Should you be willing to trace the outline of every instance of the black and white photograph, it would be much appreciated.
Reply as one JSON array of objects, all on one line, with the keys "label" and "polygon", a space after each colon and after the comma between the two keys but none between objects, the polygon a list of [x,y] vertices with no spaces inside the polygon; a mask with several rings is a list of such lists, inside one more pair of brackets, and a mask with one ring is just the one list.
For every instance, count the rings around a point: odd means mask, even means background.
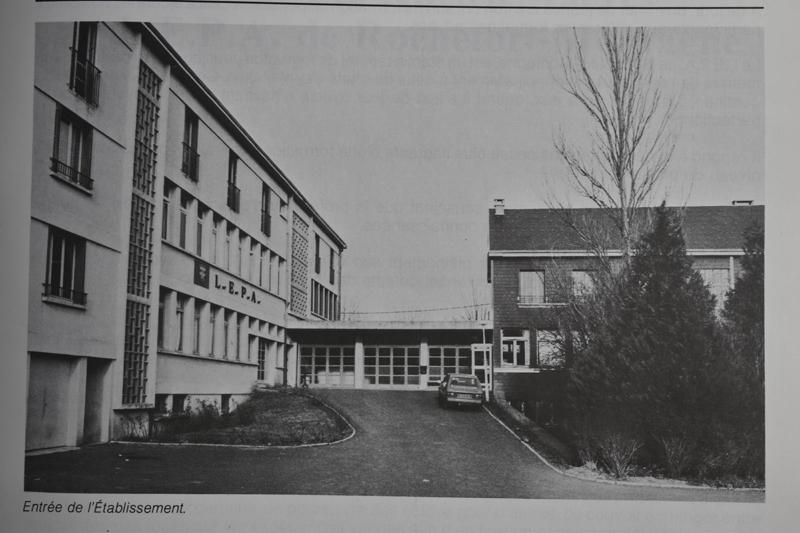
[{"label": "black and white photograph", "polygon": [[396,19],[350,17],[349,7],[305,7],[206,3],[113,11],[113,1],[73,12],[56,2],[40,2],[32,18],[23,133],[17,213],[13,266],[24,265],[15,277],[14,335],[16,436],[8,452],[20,477],[4,498],[18,525],[63,530],[250,530],[260,524],[280,530],[339,531],[347,518],[370,530],[530,530],[538,514],[552,531],[572,530],[568,520],[579,519],[583,530],[766,530],[769,501],[795,482],[770,475],[776,419],[768,401],[773,391],[789,386],[779,369],[792,350],[767,335],[776,312],[769,295],[775,263],[791,249],[786,204],[767,174],[791,172],[769,163],[768,56],[763,7],[666,9],[661,20],[648,11],[572,11],[479,9],[461,23],[424,20],[428,8],[418,7]]}]

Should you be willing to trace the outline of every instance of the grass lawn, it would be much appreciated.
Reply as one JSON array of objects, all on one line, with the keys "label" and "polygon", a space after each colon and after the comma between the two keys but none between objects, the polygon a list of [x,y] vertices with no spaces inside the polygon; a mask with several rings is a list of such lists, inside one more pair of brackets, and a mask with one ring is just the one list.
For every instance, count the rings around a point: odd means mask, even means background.
[{"label": "grass lawn", "polygon": [[199,411],[184,415],[165,417],[154,424],[150,439],[154,442],[162,442],[281,446],[335,442],[348,436],[353,430],[343,419],[310,394],[289,389],[253,391],[249,400],[239,405],[231,414],[220,415],[215,405],[205,405]]}]

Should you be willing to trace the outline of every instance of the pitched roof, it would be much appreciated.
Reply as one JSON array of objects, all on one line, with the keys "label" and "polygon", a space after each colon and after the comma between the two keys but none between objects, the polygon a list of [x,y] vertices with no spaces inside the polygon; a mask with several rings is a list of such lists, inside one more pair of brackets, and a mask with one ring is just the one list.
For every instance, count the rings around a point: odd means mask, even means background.
[{"label": "pitched roof", "polygon": [[[489,214],[489,247],[491,251],[508,250],[524,250],[528,251],[547,250],[582,250],[586,248],[576,232],[566,223],[565,216],[569,216],[580,226],[602,231],[610,235],[619,234],[614,231],[613,223],[606,210],[595,208],[561,210],[551,209],[505,209],[504,215],[495,215],[492,209]],[[681,208],[670,208],[682,212],[682,225],[687,249],[740,249],[743,244],[743,232],[751,222],[756,221],[764,226],[764,205],[748,206],[693,206]],[[641,208],[650,212],[653,208]]]}]

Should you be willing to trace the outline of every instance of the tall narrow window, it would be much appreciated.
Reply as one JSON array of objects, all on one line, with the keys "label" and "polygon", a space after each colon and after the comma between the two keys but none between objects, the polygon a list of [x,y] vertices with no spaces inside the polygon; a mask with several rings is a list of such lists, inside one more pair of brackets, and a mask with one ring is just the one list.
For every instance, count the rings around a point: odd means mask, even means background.
[{"label": "tall narrow window", "polygon": [[187,212],[189,201],[188,195],[181,193],[180,205],[179,224],[179,247],[186,249],[187,218]]},{"label": "tall narrow window", "polygon": [[237,186],[237,170],[238,158],[234,152],[230,150],[229,154],[227,192],[227,205],[235,212],[239,212],[240,206],[240,190]]},{"label": "tall narrow window", "polygon": [[243,248],[246,237],[243,236],[238,239],[238,248],[237,269],[238,276],[242,276],[243,268]]},{"label": "tall narrow window", "polygon": [[211,259],[212,263],[217,264],[217,251],[218,229],[219,221],[215,219],[212,221],[211,238]]},{"label": "tall narrow window", "polygon": [[92,129],[88,124],[63,107],[58,106],[56,112],[53,154],[51,160],[51,169],[57,177],[88,190],[93,190],[93,181],[91,177],[91,163]]},{"label": "tall narrow window", "polygon": [[203,230],[204,216],[205,214],[198,203],[197,217],[196,234],[196,254],[201,257],[203,252]]},{"label": "tall narrow window", "polygon": [[519,271],[519,288],[518,303],[523,306],[541,304],[545,302],[544,287],[544,271],[535,270],[529,271]]},{"label": "tall narrow window", "polygon": [[167,197],[163,198],[162,215],[162,227],[161,236],[163,240],[168,240],[169,234],[169,201]]},{"label": "tall narrow window", "polygon": [[266,252],[263,246],[260,250],[259,256],[258,279],[258,285],[263,288],[264,261]]},{"label": "tall narrow window", "polygon": [[258,365],[257,368],[257,380],[265,380],[266,351],[267,343],[266,339],[260,338],[258,339],[257,360]]},{"label": "tall narrow window", "polygon": [[223,336],[224,347],[223,350],[223,356],[228,359],[229,351],[229,338],[230,320],[231,312],[224,311]]},{"label": "tall narrow window", "polygon": [[578,298],[584,298],[592,292],[594,288],[594,279],[592,276],[592,272],[584,270],[575,270],[570,273],[571,278],[572,292],[573,297]]},{"label": "tall narrow window", "polygon": [[75,22],[73,32],[73,43],[71,49],[71,62],[69,88],[79,96],[86,100],[90,105],[97,106],[99,102],[99,93],[100,71],[95,65],[97,30],[98,26],[97,22]]},{"label": "tall narrow window", "polygon": [[225,267],[229,272],[231,268],[231,243],[233,228],[229,224],[225,236],[225,246],[224,253]]},{"label": "tall narrow window", "polygon": [[161,289],[159,296],[159,308],[158,321],[157,340],[157,344],[158,348],[164,348],[165,326],[165,312],[167,292]]},{"label": "tall narrow window", "polygon": [[86,241],[80,237],[51,226],[49,233],[47,269],[44,287],[44,296],[62,299],[80,305],[86,305],[86,295],[84,288],[85,255]]},{"label": "tall narrow window", "polygon": [[209,353],[212,357],[215,355],[216,333],[216,328],[218,308],[215,306],[210,306],[209,320],[209,324],[211,336],[210,344],[209,349]]},{"label": "tall narrow window", "polygon": [[201,327],[201,319],[200,321],[203,302],[195,301],[193,323],[194,321],[194,329],[193,348],[192,352],[195,354],[199,354],[200,349]]},{"label": "tall narrow window", "polygon": [[236,327],[235,350],[235,359],[238,360],[240,359],[241,339],[242,319],[240,318],[236,320]]},{"label": "tall narrow window", "polygon": [[198,141],[198,119],[195,113],[187,107],[185,109],[184,134],[181,171],[189,178],[194,181],[198,181],[199,159],[199,154],[197,153]]},{"label": "tall narrow window", "polygon": [[177,344],[176,351],[183,351],[184,323],[184,305],[185,303],[183,298],[180,295],[177,300],[176,312],[177,328]]},{"label": "tall narrow window", "polygon": [[270,207],[271,197],[271,190],[266,184],[262,184],[262,196],[261,219],[261,230],[268,238],[271,234],[271,211]]},{"label": "tall narrow window", "polygon": [[335,274],[334,259],[335,255],[332,246],[329,250],[329,280],[330,284],[335,284]]},{"label": "tall narrow window", "polygon": [[320,245],[321,243],[319,235],[315,235],[315,273],[319,274],[321,270],[321,266]]}]

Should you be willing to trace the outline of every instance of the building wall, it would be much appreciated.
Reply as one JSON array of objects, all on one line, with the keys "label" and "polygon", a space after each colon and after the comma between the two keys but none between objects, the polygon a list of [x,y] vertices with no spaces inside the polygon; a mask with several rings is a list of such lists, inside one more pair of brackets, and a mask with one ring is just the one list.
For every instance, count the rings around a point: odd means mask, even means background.
[{"label": "building wall", "polygon": [[[124,216],[129,169],[126,158],[129,140],[126,100],[130,98],[130,69],[134,63],[130,42],[132,35],[123,28],[97,24],[95,64],[102,70],[98,105],[93,106],[69,88],[73,23],[47,23],[37,25],[35,57],[30,263],[28,325],[28,408],[26,438],[26,449],[74,445],[108,439],[112,384],[109,369],[122,352],[122,310],[124,306],[125,266],[126,251],[122,235],[127,229]],[[67,231],[85,243],[83,278],[86,298],[83,304],[44,294],[44,284],[47,277],[49,236],[52,227]],[[52,167],[59,107],[74,116],[91,131],[91,160],[87,172],[92,185],[74,181]]]},{"label": "building wall", "polygon": [[[300,209],[316,232],[316,222],[281,174],[224,115],[210,96],[159,43],[135,24],[99,22],[97,28],[94,64],[100,70],[99,99],[79,95],[69,89],[74,23],[38,24],[36,33],[29,326],[28,449],[96,442],[142,431],[152,410],[168,398],[214,401],[231,408],[256,384],[294,384],[297,366],[285,330],[289,297],[290,222],[293,208]],[[85,304],[42,295],[48,270],[48,237],[51,227],[74,234],[85,246]],[[141,188],[134,177],[137,125],[147,122],[138,114],[140,102],[141,63],[160,78],[153,165],[144,171],[153,182],[152,192]],[[91,131],[89,166],[79,164],[92,181],[81,174],[50,170],[60,115]],[[187,107],[197,116],[197,175],[184,171],[184,132]],[[237,157],[238,210],[228,205],[229,153]],[[134,401],[125,398],[136,372],[129,362],[138,360],[144,387]],[[132,216],[143,198],[152,208],[152,225]],[[150,271],[128,267],[148,262],[129,262],[144,250],[150,258]],[[140,360],[133,358],[128,347],[133,337],[144,353]],[[132,321],[131,302],[150,313]],[[131,282],[144,282],[146,289],[131,292]],[[230,262],[223,255],[226,239],[230,238]],[[318,230],[327,243],[333,242],[326,231]],[[227,340],[221,327],[228,320]],[[145,238],[152,230],[152,243]]]},{"label": "building wall", "polygon": [[[494,322],[493,362],[495,366],[495,381],[494,394],[499,398],[517,402],[525,402],[550,416],[563,397],[565,378],[564,370],[557,368],[540,368],[534,363],[538,359],[536,331],[559,330],[559,303],[565,302],[571,290],[570,270],[596,270],[595,260],[590,258],[497,258],[492,260],[491,267]],[[502,369],[502,342],[504,330],[525,330],[529,331],[531,368]],[[519,272],[523,270],[540,270],[544,272],[544,290],[546,303],[538,305],[520,305],[518,298],[520,287]],[[729,273],[729,288],[740,273],[740,256],[693,256],[693,268],[698,269],[727,269]],[[723,303],[720,298],[718,305],[719,310]]]}]

